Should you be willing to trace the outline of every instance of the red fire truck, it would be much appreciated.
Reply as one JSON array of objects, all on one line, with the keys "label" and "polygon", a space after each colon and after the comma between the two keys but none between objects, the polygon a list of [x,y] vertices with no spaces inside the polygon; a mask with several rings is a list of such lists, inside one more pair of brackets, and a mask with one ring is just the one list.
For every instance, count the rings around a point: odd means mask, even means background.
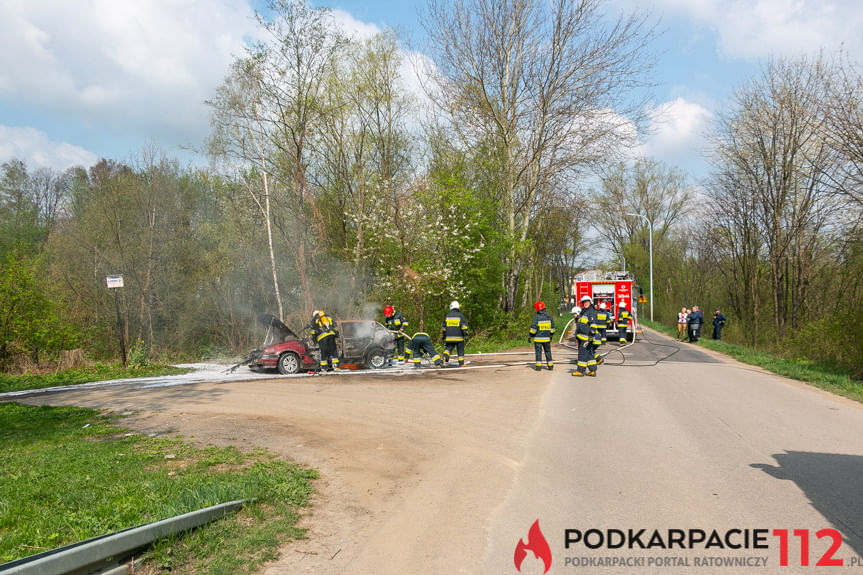
[{"label": "red fire truck", "polygon": [[575,276],[572,286],[572,294],[570,299],[574,305],[578,305],[582,297],[586,295],[592,298],[594,307],[604,303],[614,319],[615,328],[608,330],[607,335],[608,340],[619,340],[618,333],[616,327],[617,314],[620,302],[623,302],[632,315],[632,321],[627,329],[627,341],[632,342],[637,324],[637,311],[636,307],[640,293],[640,288],[628,272],[610,272],[588,271]]}]

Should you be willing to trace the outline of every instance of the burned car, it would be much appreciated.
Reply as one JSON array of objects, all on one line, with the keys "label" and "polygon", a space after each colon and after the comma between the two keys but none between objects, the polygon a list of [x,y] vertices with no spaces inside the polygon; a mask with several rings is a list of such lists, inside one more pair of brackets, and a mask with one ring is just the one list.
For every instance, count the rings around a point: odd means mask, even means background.
[{"label": "burned car", "polygon": [[339,333],[337,344],[342,364],[359,364],[372,369],[378,369],[387,365],[394,355],[395,344],[392,332],[380,323],[370,320],[343,320],[337,322]]},{"label": "burned car", "polygon": [[[309,335],[309,329],[304,330],[303,337],[299,336],[276,317],[269,314],[261,314],[257,320],[267,328],[266,335],[261,347],[251,352],[246,362],[253,371],[259,371],[276,369],[283,374],[294,374],[302,371],[315,370],[319,367],[320,353],[318,345]],[[368,320],[344,320],[335,322],[338,330],[337,344],[341,365],[356,364],[375,369],[384,367],[394,355],[394,340],[390,330],[377,322]]]}]

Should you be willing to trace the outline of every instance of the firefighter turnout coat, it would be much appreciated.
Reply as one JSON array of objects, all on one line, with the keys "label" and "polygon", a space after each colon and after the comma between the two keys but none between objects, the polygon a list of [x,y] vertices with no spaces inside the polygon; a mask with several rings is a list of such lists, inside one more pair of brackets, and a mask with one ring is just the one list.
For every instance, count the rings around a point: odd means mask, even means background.
[{"label": "firefighter turnout coat", "polygon": [[529,336],[536,343],[540,343],[551,342],[552,336],[555,332],[554,322],[551,316],[547,314],[544,309],[536,313],[529,331]]},{"label": "firefighter turnout coat", "polygon": [[464,315],[457,309],[452,309],[446,314],[442,327],[444,342],[463,342],[466,338],[468,327],[467,321]]}]

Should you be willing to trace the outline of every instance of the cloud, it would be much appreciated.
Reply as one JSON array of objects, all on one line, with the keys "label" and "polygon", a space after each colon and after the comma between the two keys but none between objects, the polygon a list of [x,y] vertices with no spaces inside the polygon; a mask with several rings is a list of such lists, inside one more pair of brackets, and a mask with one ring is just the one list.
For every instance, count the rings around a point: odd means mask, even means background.
[{"label": "cloud", "polygon": [[120,134],[129,133],[175,144],[199,143],[208,128],[208,108],[203,104],[226,74],[231,60],[243,52],[244,40],[254,31],[253,11],[244,0],[215,0],[208,2],[191,2],[184,0],[137,0],[129,3],[112,0],[74,0],[59,2],[51,0],[8,0],[0,3],[0,98],[13,106],[66,121],[70,118],[83,125]]},{"label": "cloud", "polygon": [[11,127],[0,125],[0,160],[4,161],[13,158],[23,160],[29,166],[54,168],[59,171],[75,166],[89,167],[99,159],[96,155],[84,149],[65,142],[58,142],[50,139],[48,135],[43,132],[30,128]]},{"label": "cloud", "polygon": [[795,56],[814,53],[822,49],[834,51],[843,46],[852,56],[863,60],[863,36],[859,33],[863,25],[863,5],[857,0],[703,0],[694,2],[690,0],[655,0],[654,6],[667,17],[680,16],[691,20],[701,26],[715,30],[718,35],[718,50],[727,57],[757,60],[773,55]]},{"label": "cloud", "polygon": [[714,117],[712,112],[700,104],[679,97],[674,100],[662,103],[650,111],[649,135],[636,151],[636,155],[650,157],[686,169],[699,168],[699,152],[705,151],[707,146],[706,136]]}]

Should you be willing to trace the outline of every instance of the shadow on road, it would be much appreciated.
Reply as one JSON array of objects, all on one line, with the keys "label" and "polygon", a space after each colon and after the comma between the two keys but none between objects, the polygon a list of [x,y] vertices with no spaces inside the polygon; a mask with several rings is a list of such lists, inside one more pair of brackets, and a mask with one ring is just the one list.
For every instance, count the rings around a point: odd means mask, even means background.
[{"label": "shadow on road", "polygon": [[[779,465],[751,464],[751,467],[757,468],[777,479],[793,481],[806,495],[814,507],[828,520],[843,533],[843,543],[848,545],[859,555],[863,555],[863,456],[812,452],[791,451],[772,455]],[[805,528],[817,528],[817,526],[801,526],[794,527]]]}]

